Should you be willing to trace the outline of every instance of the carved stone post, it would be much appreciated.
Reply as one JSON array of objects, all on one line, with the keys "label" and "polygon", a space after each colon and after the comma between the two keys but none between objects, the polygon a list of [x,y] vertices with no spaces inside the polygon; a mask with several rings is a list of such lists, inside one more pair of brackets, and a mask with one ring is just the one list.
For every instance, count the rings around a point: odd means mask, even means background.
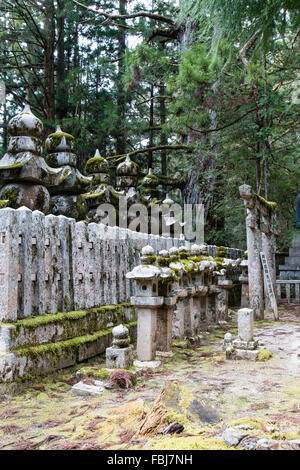
[{"label": "carved stone post", "polygon": [[248,258],[247,250],[240,265],[242,270],[242,274],[239,277],[239,281],[240,281],[242,285],[241,300],[241,308],[249,308],[249,295],[248,274],[248,259],[245,259],[247,255]]},{"label": "carved stone post", "polygon": [[239,189],[247,211],[246,224],[247,238],[248,260],[249,297],[251,307],[254,311],[255,319],[264,319],[264,284],[262,267],[260,257],[260,252],[262,249],[260,227],[260,216],[258,207],[255,200],[256,197],[249,185],[242,185]]}]

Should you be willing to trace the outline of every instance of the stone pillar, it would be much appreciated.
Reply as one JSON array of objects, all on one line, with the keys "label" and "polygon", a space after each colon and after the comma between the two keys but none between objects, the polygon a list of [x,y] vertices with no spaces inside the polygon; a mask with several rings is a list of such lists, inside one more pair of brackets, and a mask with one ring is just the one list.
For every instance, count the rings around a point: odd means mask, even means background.
[{"label": "stone pillar", "polygon": [[[262,222],[261,227],[262,235],[261,233],[262,243],[262,250],[265,255],[267,262],[269,270],[270,279],[273,286],[274,294],[276,291],[276,271],[275,252],[276,248],[275,237],[273,231],[273,219],[272,210],[262,205],[261,206],[261,214]],[[274,317],[277,321],[279,317],[277,307],[272,301],[269,297],[268,292],[265,276],[264,278],[265,302],[267,311],[274,311]]]},{"label": "stone pillar", "polygon": [[171,354],[172,348],[173,316],[173,312],[176,301],[176,296],[173,289],[172,274],[169,267],[170,259],[169,253],[166,249],[159,251],[159,255],[157,258],[157,262],[161,270],[159,286],[159,295],[164,297],[164,304],[157,309],[157,336],[156,340],[157,344],[157,351]]},{"label": "stone pillar", "polygon": [[198,293],[197,291],[197,287],[195,285],[196,289],[196,293],[193,298],[194,316],[194,335],[199,334],[200,330],[200,324],[201,304],[201,298]]},{"label": "stone pillar", "polygon": [[156,341],[157,319],[157,315],[156,304],[152,307],[139,305],[138,307],[133,301],[131,305],[135,305],[138,319],[137,334],[137,359],[142,362],[149,361],[154,361],[156,354]]},{"label": "stone pillar", "polygon": [[225,335],[224,342],[224,348],[226,348],[226,359],[238,359],[255,360],[257,356],[258,341],[254,340],[253,334],[254,322],[254,314],[253,309],[243,308],[238,311],[238,337],[231,342],[232,338]]},{"label": "stone pillar", "polygon": [[207,322],[208,326],[211,326],[212,324],[216,324],[217,319],[216,316],[216,293],[212,292],[213,293],[209,293],[208,297],[207,306]]},{"label": "stone pillar", "polygon": [[180,288],[178,284],[177,288],[175,288],[174,292],[177,297],[177,300],[176,305],[173,312],[173,336],[178,339],[184,339],[185,335],[185,330],[184,313],[185,311],[184,300],[187,295],[187,293],[186,289]]},{"label": "stone pillar", "polygon": [[193,336],[194,332],[194,310],[193,295],[192,297],[193,292],[191,287],[187,288],[188,294],[184,299],[183,301],[184,313],[184,322],[185,336]]},{"label": "stone pillar", "polygon": [[262,248],[261,243],[261,237],[260,230],[258,223],[260,216],[252,188],[248,185],[242,185],[239,189],[247,211],[246,223],[247,239],[248,263],[249,293],[250,306],[254,311],[255,318],[260,319],[264,319],[264,283],[263,274],[260,257],[260,252]]},{"label": "stone pillar", "polygon": [[228,320],[228,290],[225,288],[221,288],[219,293],[216,298],[216,312],[217,310],[216,316],[218,320],[219,321],[223,321],[223,322]]},{"label": "stone pillar", "polygon": [[208,310],[208,296],[206,293],[205,295],[200,297],[201,304],[200,317],[200,331],[206,331],[208,326],[207,314]]},{"label": "stone pillar", "polygon": [[248,308],[243,308],[238,311],[238,335],[240,340],[242,341],[249,342],[253,340],[254,318],[253,310]]},{"label": "stone pillar", "polygon": [[244,308],[249,308],[249,294],[248,273],[248,259],[243,259],[240,265],[242,270],[242,274],[240,275],[239,280],[240,281],[242,285],[241,300],[241,307]]},{"label": "stone pillar", "polygon": [[220,290],[220,292],[217,296],[216,304],[217,314],[218,321],[227,321],[228,319],[228,305],[229,289],[231,289],[233,285],[233,284],[232,280],[228,279],[227,280],[225,275],[220,275],[218,278],[218,286]]}]

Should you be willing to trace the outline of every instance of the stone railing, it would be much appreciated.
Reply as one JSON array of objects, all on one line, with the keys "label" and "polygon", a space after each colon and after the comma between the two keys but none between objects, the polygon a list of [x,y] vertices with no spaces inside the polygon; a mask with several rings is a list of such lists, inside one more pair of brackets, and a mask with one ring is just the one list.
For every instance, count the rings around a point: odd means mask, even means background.
[{"label": "stone railing", "polygon": [[127,274],[127,278],[136,281],[136,295],[131,297],[131,305],[135,307],[138,320],[137,335],[137,357],[139,361],[154,361],[157,350],[164,354],[170,354],[172,346],[172,337],[182,338],[196,336],[202,331],[206,331],[209,326],[227,320],[228,300],[228,290],[233,286],[233,282],[230,278],[235,270],[239,270],[240,259],[232,260],[225,257],[225,249],[221,255],[214,258],[208,255],[207,246],[192,245],[191,247],[185,246],[160,251],[159,256],[155,256],[152,246],[147,246],[142,249],[141,264],[137,266]]},{"label": "stone railing", "polygon": [[277,280],[276,283],[276,292],[277,302],[280,303],[300,303],[300,280],[296,280],[292,279],[293,280]]}]

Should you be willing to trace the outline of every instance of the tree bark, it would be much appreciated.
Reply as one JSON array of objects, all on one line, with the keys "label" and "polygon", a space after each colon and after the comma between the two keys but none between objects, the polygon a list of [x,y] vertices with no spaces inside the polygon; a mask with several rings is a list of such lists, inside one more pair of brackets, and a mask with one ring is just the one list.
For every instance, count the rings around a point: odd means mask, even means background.
[{"label": "tree bark", "polygon": [[[118,113],[116,143],[116,150],[117,154],[122,154],[126,152],[126,135],[125,130],[126,108],[126,95],[122,81],[124,70],[124,57],[126,49],[126,29],[120,25],[118,35],[118,57],[119,61],[118,63],[117,86],[117,105]],[[119,0],[119,15],[126,15],[126,8],[127,0]],[[126,25],[126,21],[127,20],[123,19],[119,21],[122,26]]]},{"label": "tree bark", "polygon": [[[160,144],[163,146],[167,145],[167,137],[164,128],[163,128],[166,122],[166,112],[167,114],[166,105],[166,101],[164,97],[165,95],[165,86],[163,83],[160,87],[160,91],[161,97],[159,100],[160,104],[160,124],[162,128],[160,136]],[[167,154],[165,149],[164,148],[161,152],[161,171],[162,175],[167,176]]]},{"label": "tree bark", "polygon": [[64,83],[65,77],[66,66],[65,59],[65,23],[66,17],[64,11],[64,1],[58,0],[57,25],[58,32],[57,49],[57,72],[56,79],[57,101],[57,116],[60,121],[67,116],[68,103],[67,90]]},{"label": "tree bark", "polygon": [[54,81],[55,69],[54,61],[55,43],[55,9],[53,0],[45,0],[45,37],[44,41],[45,47],[45,67],[44,71],[45,81],[45,114],[47,121],[47,127],[51,130],[51,123],[54,123],[55,119],[55,85]]}]

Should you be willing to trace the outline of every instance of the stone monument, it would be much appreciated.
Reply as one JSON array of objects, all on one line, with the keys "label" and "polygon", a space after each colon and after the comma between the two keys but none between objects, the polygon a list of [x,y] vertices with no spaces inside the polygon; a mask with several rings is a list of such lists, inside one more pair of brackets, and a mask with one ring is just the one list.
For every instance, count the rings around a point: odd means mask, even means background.
[{"label": "stone monument", "polygon": [[128,328],[121,324],[112,329],[113,339],[112,346],[106,349],[106,366],[108,369],[117,368],[121,368],[125,369],[131,367],[133,364],[133,351],[130,345],[130,341],[129,332]]},{"label": "stone monument", "polygon": [[224,339],[224,346],[226,349],[226,359],[242,359],[255,360],[257,355],[258,341],[254,339],[253,335],[254,321],[254,313],[253,309],[243,308],[238,311],[238,337],[232,340],[226,332]]}]

